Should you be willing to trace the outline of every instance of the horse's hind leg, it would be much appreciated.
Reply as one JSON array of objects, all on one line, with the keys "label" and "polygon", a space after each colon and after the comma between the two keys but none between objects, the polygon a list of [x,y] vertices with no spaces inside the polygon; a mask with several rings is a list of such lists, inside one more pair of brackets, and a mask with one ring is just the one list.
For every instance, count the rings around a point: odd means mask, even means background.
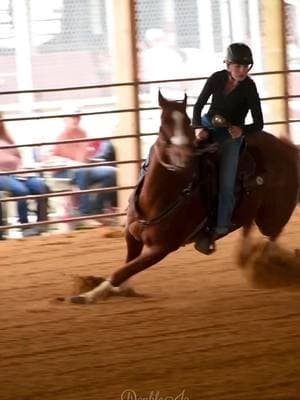
[{"label": "horse's hind leg", "polygon": [[246,262],[251,254],[253,249],[253,241],[251,235],[251,231],[253,226],[253,222],[248,222],[250,223],[245,224],[242,229],[242,236],[237,255],[237,261],[240,266],[243,266]]}]

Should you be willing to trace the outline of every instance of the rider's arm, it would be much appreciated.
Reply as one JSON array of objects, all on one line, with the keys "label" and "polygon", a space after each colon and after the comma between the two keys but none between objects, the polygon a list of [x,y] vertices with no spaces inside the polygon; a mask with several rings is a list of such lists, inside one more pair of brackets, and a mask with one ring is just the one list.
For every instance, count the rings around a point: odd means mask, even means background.
[{"label": "rider's arm", "polygon": [[196,102],[194,106],[192,122],[193,126],[201,126],[201,115],[203,107],[205,106],[209,98],[213,91],[213,83],[214,75],[213,75],[209,78],[208,78]]},{"label": "rider's arm", "polygon": [[252,83],[249,88],[249,95],[248,99],[249,103],[249,107],[251,114],[253,122],[252,124],[248,124],[243,126],[243,134],[247,134],[255,132],[260,132],[263,128],[264,123],[263,118],[262,110],[261,107],[261,103],[257,90],[255,83],[252,80]]}]

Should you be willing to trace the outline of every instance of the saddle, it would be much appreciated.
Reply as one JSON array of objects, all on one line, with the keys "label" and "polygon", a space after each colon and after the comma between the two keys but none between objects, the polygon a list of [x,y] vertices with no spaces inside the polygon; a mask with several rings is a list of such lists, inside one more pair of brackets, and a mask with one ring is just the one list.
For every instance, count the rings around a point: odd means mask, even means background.
[{"label": "saddle", "polygon": [[236,183],[236,190],[235,188],[237,204],[238,204],[240,198],[243,193],[247,195],[251,192],[264,184],[264,178],[266,171],[264,166],[263,161],[262,155],[260,151],[256,146],[245,143],[241,151],[238,169]]},{"label": "saddle", "polygon": [[[263,162],[262,155],[259,149],[255,146],[244,142],[244,143],[241,149],[236,181],[235,192],[236,202],[235,209],[238,208],[244,196],[249,196],[249,194],[260,186],[264,184],[265,168]],[[197,175],[199,176],[200,188],[206,195],[206,201],[209,206],[210,204],[210,213],[207,224],[206,229],[211,229],[215,224],[217,209],[218,181],[218,172],[219,152],[217,151],[212,153],[208,152],[205,155],[205,148],[201,143],[202,150],[199,154],[203,153],[199,158],[199,168]],[[210,143],[203,145],[208,147],[212,145]]]},{"label": "saddle", "polygon": [[[174,201],[156,217],[150,220],[143,220],[143,213],[139,205],[139,196],[143,186],[145,173],[148,168],[144,168],[136,187],[132,198],[134,209],[140,223],[147,225],[160,223],[163,219],[176,211],[185,201],[195,190],[200,190],[202,194],[204,193],[203,201],[206,203],[206,207],[209,211],[205,225],[202,224],[192,233],[187,242],[196,236],[200,231],[207,230],[211,230],[215,225],[217,205],[218,183],[218,162],[219,158],[218,145],[214,142],[207,143],[200,143],[197,152],[198,156],[196,162],[197,167],[194,174],[194,177],[190,183]],[[240,158],[237,175],[235,192],[236,198],[236,208],[237,208],[244,194],[249,195],[252,190],[263,184],[264,180],[264,169],[261,155],[259,149],[254,146],[244,145],[241,150]]]}]

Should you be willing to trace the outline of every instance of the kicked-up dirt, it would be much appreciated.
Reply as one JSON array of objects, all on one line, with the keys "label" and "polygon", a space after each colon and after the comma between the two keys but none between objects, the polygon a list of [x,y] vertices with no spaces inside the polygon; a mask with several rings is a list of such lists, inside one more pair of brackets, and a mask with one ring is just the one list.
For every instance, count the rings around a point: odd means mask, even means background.
[{"label": "kicked-up dirt", "polygon": [[[186,246],[132,280],[132,285],[144,297],[115,297],[90,305],[73,305],[57,302],[55,298],[73,293],[75,277],[84,275],[106,276],[123,262],[126,253],[124,237],[116,231],[109,233],[103,228],[63,235],[39,237],[1,242],[0,278],[0,400],[250,400],[300,400],[300,288],[277,284],[280,277],[272,280],[272,268],[264,265],[262,277],[258,280],[237,265],[235,253],[238,246],[239,231],[221,240],[215,254],[207,257],[196,252],[192,245]],[[279,240],[289,257],[299,245],[300,229],[300,212],[298,208]]]}]

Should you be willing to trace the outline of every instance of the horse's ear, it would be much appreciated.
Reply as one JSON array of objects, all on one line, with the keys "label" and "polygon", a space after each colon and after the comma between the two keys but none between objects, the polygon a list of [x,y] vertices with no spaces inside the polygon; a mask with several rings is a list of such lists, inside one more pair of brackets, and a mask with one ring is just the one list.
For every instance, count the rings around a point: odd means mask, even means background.
[{"label": "horse's ear", "polygon": [[160,89],[158,93],[158,98],[159,106],[162,107],[165,105],[166,101],[162,94],[161,93]]},{"label": "horse's ear", "polygon": [[187,95],[185,91],[185,93],[183,103],[186,109],[187,103]]}]

